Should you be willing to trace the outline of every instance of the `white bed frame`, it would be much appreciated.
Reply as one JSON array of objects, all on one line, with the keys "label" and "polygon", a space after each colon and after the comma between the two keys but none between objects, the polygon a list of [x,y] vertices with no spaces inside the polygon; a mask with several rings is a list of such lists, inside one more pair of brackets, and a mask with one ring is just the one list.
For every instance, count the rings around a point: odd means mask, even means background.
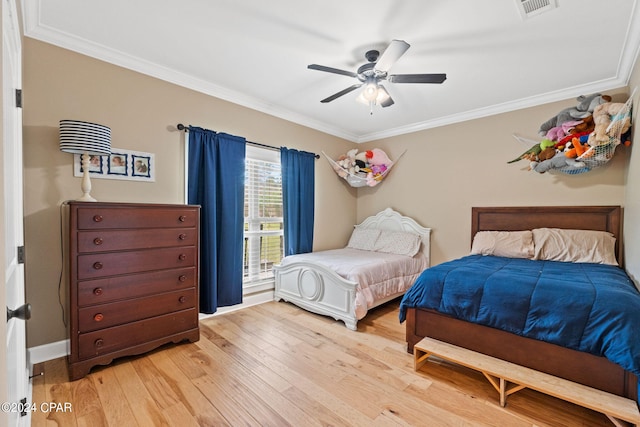
[{"label": "white bed frame", "polygon": [[[343,321],[348,329],[357,330],[357,319],[355,315],[355,300],[357,283],[345,279],[332,270],[322,265],[306,261],[297,261],[285,266],[277,265],[273,267],[275,275],[275,292],[274,297],[276,301],[285,300],[311,312],[332,317],[337,320]],[[374,216],[368,217],[361,224],[354,226],[361,228],[373,228],[416,233],[422,236],[422,242],[420,250],[427,258],[427,266],[430,266],[430,235],[431,229],[423,227],[411,218],[402,215],[390,208],[388,208]],[[401,292],[376,302],[376,306],[389,301],[403,294]]]}]

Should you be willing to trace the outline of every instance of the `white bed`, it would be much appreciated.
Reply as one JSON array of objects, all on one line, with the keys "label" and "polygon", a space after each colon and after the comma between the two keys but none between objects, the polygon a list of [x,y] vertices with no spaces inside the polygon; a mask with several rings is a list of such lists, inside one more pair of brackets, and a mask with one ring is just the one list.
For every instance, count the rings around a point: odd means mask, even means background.
[{"label": "white bed", "polygon": [[374,216],[369,217],[355,227],[354,231],[373,230],[386,230],[386,233],[397,231],[419,235],[419,248],[415,256],[410,256],[371,250],[356,249],[349,247],[289,256],[284,258],[280,265],[274,266],[275,278],[275,301],[285,300],[311,312],[332,317],[345,323],[346,327],[352,330],[357,330],[357,321],[363,318],[370,309],[404,294],[422,271],[430,265],[430,228],[423,227],[411,218],[402,215],[390,208],[388,208]]}]

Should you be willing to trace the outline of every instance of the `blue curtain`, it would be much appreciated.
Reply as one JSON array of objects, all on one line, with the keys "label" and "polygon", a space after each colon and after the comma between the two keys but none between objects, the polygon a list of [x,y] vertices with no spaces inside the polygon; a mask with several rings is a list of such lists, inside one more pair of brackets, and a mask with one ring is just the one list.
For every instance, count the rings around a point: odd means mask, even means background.
[{"label": "blue curtain", "polygon": [[220,307],[242,303],[244,198],[246,143],[244,138],[189,126],[188,203],[201,206],[200,265],[200,313],[213,313]]},{"label": "blue curtain", "polygon": [[294,254],[311,252],[313,243],[314,211],[314,186],[315,154],[281,147],[281,164],[283,195],[285,256]]}]

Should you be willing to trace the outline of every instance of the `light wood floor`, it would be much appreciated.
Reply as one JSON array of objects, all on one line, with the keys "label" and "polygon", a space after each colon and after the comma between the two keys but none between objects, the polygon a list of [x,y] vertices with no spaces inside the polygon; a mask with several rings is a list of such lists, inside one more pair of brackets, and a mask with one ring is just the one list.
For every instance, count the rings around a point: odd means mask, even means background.
[{"label": "light wood floor", "polygon": [[119,359],[110,366],[94,368],[84,379],[68,383],[65,359],[58,359],[41,364],[44,374],[33,380],[33,401],[37,407],[44,402],[68,403],[72,412],[32,412],[33,426],[231,426],[510,426],[610,426],[604,415],[526,389],[511,396],[505,409],[499,406],[497,393],[480,373],[442,362],[429,362],[420,372],[414,372],[412,355],[407,353],[404,341],[404,326],[398,323],[398,300],[371,311],[359,325],[357,333],[346,329],[343,323],[303,311],[290,304],[272,302],[201,321],[201,338],[199,342],[167,346],[143,356]]}]

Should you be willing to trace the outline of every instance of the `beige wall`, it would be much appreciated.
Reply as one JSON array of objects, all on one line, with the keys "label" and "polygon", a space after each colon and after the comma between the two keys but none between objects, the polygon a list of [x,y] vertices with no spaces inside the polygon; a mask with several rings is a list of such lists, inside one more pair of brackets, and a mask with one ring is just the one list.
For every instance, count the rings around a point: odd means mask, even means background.
[{"label": "beige wall", "polygon": [[[245,137],[249,140],[279,147],[283,146],[336,156],[352,147],[350,142],[258,112],[31,39],[24,39],[24,127],[25,221],[27,301],[33,306],[33,317],[28,323],[27,338],[29,347],[60,341],[67,337],[62,310],[66,310],[65,282],[60,285],[59,279],[63,263],[61,248],[61,202],[81,196],[80,179],[73,177],[72,163],[73,155],[58,151],[58,124],[60,119],[77,119],[100,123],[112,127],[112,147],[154,153],[158,172],[154,183],[93,179],[91,194],[100,201],[182,203],[184,199],[183,134],[175,129],[177,123],[190,124]],[[316,162],[316,221],[314,249],[327,249],[345,243],[355,221],[356,205],[356,192],[335,176],[324,158]]]},{"label": "beige wall", "polygon": [[[624,201],[624,181],[630,150],[624,147],[619,147],[616,155],[607,166],[579,175],[540,174],[525,170],[529,164],[524,160],[511,165],[506,163],[530,147],[515,140],[513,133],[536,140],[539,125],[563,108],[577,104],[574,99],[550,104],[368,143],[361,149],[377,147],[384,149],[393,160],[404,150],[408,150],[383,183],[375,187],[358,189],[357,214],[358,221],[388,205],[417,219],[421,224],[432,228],[432,265],[468,254],[470,247],[471,206],[591,205],[622,205]],[[606,92],[618,100],[626,101],[625,90]]]}]

